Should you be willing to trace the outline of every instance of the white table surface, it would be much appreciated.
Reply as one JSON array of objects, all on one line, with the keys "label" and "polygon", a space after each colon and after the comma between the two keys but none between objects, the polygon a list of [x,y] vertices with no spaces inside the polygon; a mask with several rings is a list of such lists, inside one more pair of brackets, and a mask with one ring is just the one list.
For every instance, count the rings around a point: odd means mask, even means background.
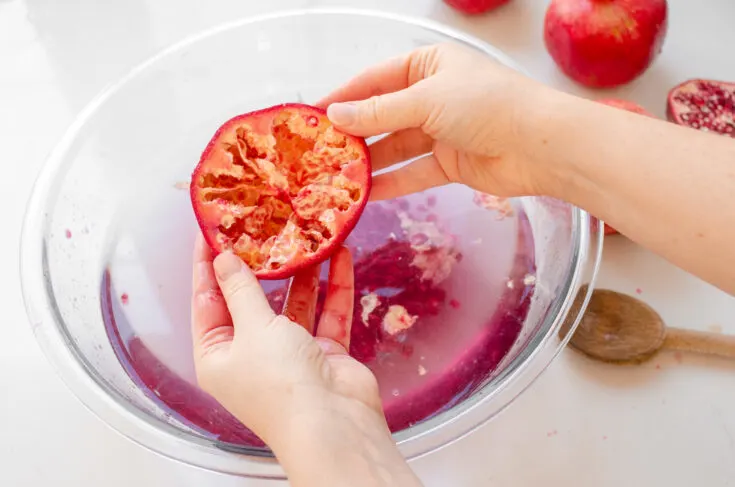
[{"label": "white table surface", "polygon": [[[9,487],[46,486],[164,487],[169,486],[237,486],[274,485],[215,475],[176,463],[139,448],[107,427],[86,410],[57,378],[34,342],[23,307],[18,275],[19,232],[30,187],[47,154],[75,115],[100,89],[158,50],[192,33],[230,19],[278,9],[327,4],[305,0],[65,0],[0,0],[0,168],[0,207],[4,210],[0,245],[0,302],[3,312],[0,351],[0,485]],[[502,415],[466,439],[413,464],[428,486],[650,486],[735,486],[735,365],[721,360],[664,353],[645,366],[619,367],[597,364],[567,349],[545,374]],[[671,0],[670,28],[663,55],[641,80],[608,95],[628,97],[663,117],[667,89],[690,76],[735,80],[734,28],[735,4],[730,0]],[[735,333],[735,299],[718,291],[619,237],[607,240],[600,285],[635,294],[657,308],[670,325]],[[465,19],[437,0],[342,0],[328,4],[381,9],[428,17],[471,32],[507,52],[538,78],[564,89],[591,96],[559,75],[543,47],[541,27],[546,0],[519,0],[483,18]]]}]

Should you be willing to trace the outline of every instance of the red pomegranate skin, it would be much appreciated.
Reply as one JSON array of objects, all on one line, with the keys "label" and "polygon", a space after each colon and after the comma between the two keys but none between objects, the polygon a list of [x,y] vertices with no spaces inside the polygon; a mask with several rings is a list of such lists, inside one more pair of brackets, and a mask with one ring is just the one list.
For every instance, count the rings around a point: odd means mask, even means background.
[{"label": "red pomegranate skin", "polygon": [[459,11],[465,14],[472,15],[478,15],[489,11],[501,6],[509,2],[509,0],[444,0],[446,4]]},{"label": "red pomegranate skin", "polygon": [[606,104],[606,105],[622,109],[631,112],[651,117],[655,116],[647,110],[641,106],[634,102],[629,101],[620,99],[610,98],[596,100],[600,103]]},{"label": "red pomegranate skin", "polygon": [[544,27],[544,42],[549,53],[561,70],[574,81],[591,88],[608,88],[626,84],[641,75],[651,64],[661,51],[668,27],[668,9],[666,0],[552,0],[546,12]]}]

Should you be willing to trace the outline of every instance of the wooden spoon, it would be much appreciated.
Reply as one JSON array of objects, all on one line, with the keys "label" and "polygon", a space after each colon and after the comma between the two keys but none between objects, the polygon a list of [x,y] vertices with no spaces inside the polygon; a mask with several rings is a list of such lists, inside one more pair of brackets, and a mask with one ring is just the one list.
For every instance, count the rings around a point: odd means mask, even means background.
[{"label": "wooden spoon", "polygon": [[[570,342],[571,346],[591,357],[602,361],[622,363],[638,363],[646,361],[662,349],[676,350],[706,354],[735,359],[735,336],[672,328],[667,328],[659,314],[645,303],[633,297],[610,290],[595,289],[592,294],[587,308]],[[578,294],[570,317],[578,310],[588,288],[584,286]],[[571,323],[566,322],[560,333],[564,337]]]}]

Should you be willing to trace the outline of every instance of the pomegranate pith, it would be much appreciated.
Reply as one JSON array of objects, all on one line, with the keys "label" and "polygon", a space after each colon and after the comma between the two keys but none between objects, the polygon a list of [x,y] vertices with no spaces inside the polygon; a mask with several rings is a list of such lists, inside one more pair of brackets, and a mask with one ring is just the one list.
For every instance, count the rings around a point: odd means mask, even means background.
[{"label": "pomegranate pith", "polygon": [[302,104],[284,104],[237,116],[224,123],[217,131],[205,149],[192,176],[190,191],[194,212],[206,240],[216,253],[231,250],[244,260],[259,279],[282,279],[292,276],[302,268],[322,262],[342,243],[357,222],[369,197],[371,172],[369,152],[364,139],[340,132],[330,122],[322,109]]},{"label": "pomegranate pith", "polygon": [[735,138],[735,83],[710,80],[694,79],[680,84],[671,90],[668,97],[667,110],[667,118],[672,122],[699,130],[711,132]]},{"label": "pomegranate pith", "polygon": [[561,70],[572,79],[586,87],[601,88],[612,87],[628,83],[642,74],[660,53],[668,27],[668,9],[666,0],[552,0],[546,13],[544,24],[544,39],[547,50]]}]

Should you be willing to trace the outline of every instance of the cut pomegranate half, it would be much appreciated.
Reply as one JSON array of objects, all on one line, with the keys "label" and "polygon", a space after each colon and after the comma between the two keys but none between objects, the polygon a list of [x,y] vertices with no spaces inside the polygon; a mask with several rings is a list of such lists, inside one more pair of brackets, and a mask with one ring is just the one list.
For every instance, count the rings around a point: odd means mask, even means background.
[{"label": "cut pomegranate half", "polygon": [[231,250],[243,259],[259,279],[282,279],[292,276],[302,268],[324,262],[346,238],[357,222],[368,200],[371,183],[371,168],[369,152],[364,139],[340,132],[329,121],[324,110],[303,104],[284,104],[233,117],[219,128],[205,149],[192,176],[190,192],[194,212],[206,240],[216,253]]},{"label": "cut pomegranate half", "polygon": [[669,93],[667,107],[667,117],[671,122],[703,131],[707,131],[735,138],[735,83],[698,79],[694,79],[683,82],[672,89]]}]

